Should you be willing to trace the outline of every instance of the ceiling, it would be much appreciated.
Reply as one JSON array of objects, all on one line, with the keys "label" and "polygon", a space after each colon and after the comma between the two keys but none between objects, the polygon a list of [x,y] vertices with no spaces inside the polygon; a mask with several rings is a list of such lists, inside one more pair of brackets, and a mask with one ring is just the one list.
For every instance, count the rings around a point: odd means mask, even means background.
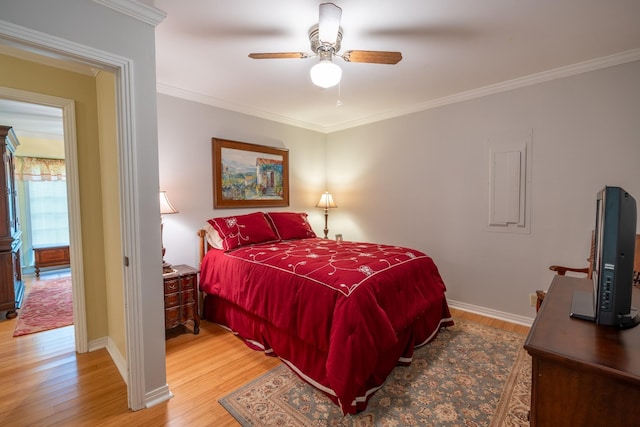
[{"label": "ceiling", "polygon": [[154,0],[155,6],[167,13],[167,18],[157,26],[157,79],[159,92],[323,132],[329,132],[429,108],[438,105],[600,67],[640,59],[640,0],[622,0],[409,0],[392,2],[388,0],[333,1],[343,9],[341,23],[343,34],[341,53],[350,49],[402,51],[403,60],[396,65],[349,63],[333,58],[344,72],[340,86],[322,90],[311,83],[308,72],[318,59],[249,59],[250,52],[311,52],[307,34],[310,27],[318,22],[318,1],[263,0],[259,1],[197,0]]},{"label": "ceiling", "polygon": [[[326,133],[505,90],[616,64],[640,60],[640,0],[408,0],[392,2],[388,0],[333,1],[342,8],[342,54],[347,50],[382,50],[402,52],[403,59],[396,65],[349,63],[333,58],[343,71],[341,85],[321,90],[310,82],[309,71],[318,58],[258,60],[248,58],[250,52],[310,52],[308,29],[318,22],[318,7],[321,1],[249,0],[141,0],[166,12],[167,16],[155,30],[158,92]],[[0,100],[0,117],[10,117],[16,131],[60,138],[62,130],[59,118],[50,117],[55,111],[37,108],[31,113],[27,106]],[[96,73],[86,66],[39,56],[0,44],[0,52],[88,74]]]},{"label": "ceiling", "polygon": [[61,108],[47,106],[0,98],[0,124],[12,126],[18,140],[31,138],[58,141],[63,141],[63,117]]}]

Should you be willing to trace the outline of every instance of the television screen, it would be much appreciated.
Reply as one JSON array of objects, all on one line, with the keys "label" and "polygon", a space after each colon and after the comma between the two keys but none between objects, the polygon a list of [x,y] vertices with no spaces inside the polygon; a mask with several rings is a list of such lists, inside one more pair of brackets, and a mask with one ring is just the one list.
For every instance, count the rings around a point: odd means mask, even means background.
[{"label": "television screen", "polygon": [[631,307],[633,284],[633,268],[637,222],[636,202],[634,198],[622,188],[607,186],[597,194],[596,205],[596,215],[594,235],[594,251],[592,265],[593,292],[576,291],[573,296],[571,317],[594,321],[598,324],[626,328],[640,324],[640,316]]}]

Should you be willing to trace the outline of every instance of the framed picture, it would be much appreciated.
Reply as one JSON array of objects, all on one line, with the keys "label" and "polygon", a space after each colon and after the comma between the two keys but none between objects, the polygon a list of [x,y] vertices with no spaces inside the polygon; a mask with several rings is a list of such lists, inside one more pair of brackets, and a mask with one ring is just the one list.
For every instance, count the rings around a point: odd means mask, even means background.
[{"label": "framed picture", "polygon": [[212,138],[212,145],[214,208],[271,207],[280,207],[289,206],[288,157],[288,150],[241,142]]}]

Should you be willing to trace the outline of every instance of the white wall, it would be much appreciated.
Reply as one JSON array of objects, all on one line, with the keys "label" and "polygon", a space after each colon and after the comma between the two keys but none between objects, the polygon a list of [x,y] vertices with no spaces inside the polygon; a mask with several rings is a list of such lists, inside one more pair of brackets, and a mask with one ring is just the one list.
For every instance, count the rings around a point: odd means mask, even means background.
[{"label": "white wall", "polygon": [[[431,255],[438,265],[448,287],[447,297],[452,300],[525,318],[533,317],[536,311],[529,306],[529,295],[537,289],[546,289],[553,277],[547,266],[553,264],[585,266],[595,215],[595,193],[605,185],[620,185],[640,201],[640,62],[634,62],[409,115],[328,135],[327,160],[328,187],[333,193],[340,208],[331,211],[330,224],[331,233],[343,233],[345,239],[385,242],[415,247]],[[531,233],[526,235],[486,232],[488,191],[487,186],[488,167],[484,152],[487,139],[506,133],[532,130],[533,137]]]},{"label": "white wall", "polygon": [[[322,233],[323,225],[322,209],[314,207],[325,188],[325,135],[291,126],[249,116],[210,106],[165,95],[158,94],[158,127],[160,188],[166,191],[171,202],[180,213],[164,216],[163,242],[166,249],[165,260],[172,264],[199,265],[198,242],[197,231],[202,228],[207,220],[214,217],[248,213],[258,210],[267,211],[287,210],[308,212],[311,223],[316,233]],[[280,148],[289,149],[290,208],[213,209],[213,190],[211,141],[213,137]]]},{"label": "white wall", "polygon": [[[291,209],[309,212],[316,233],[322,234],[323,218],[319,209],[313,207],[324,188],[332,192],[339,208],[330,210],[329,234],[342,233],[345,239],[399,244],[420,249],[433,256],[448,286],[449,300],[520,322],[534,317],[528,296],[537,289],[546,289],[554,275],[547,269],[550,264],[585,266],[593,227],[596,192],[605,185],[620,185],[640,200],[640,121],[640,61],[443,107],[327,135],[320,134],[160,94],[158,101],[160,183],[181,213],[165,217],[164,241],[168,263],[197,265],[197,231],[207,218],[253,211],[212,209],[211,140],[212,136],[290,149],[291,189]],[[530,234],[487,232],[488,172],[485,150],[487,140],[500,135],[533,131]]]}]

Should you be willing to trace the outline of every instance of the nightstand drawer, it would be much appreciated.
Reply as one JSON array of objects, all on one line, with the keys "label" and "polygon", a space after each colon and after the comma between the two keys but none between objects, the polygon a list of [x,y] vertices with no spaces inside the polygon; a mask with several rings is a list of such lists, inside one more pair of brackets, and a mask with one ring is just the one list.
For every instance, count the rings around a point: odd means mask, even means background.
[{"label": "nightstand drawer", "polygon": [[175,328],[181,324],[180,307],[170,308],[165,310],[165,329]]},{"label": "nightstand drawer", "polygon": [[195,313],[195,302],[190,303],[165,309],[165,328],[168,329],[176,327],[186,322],[186,321],[194,319]]},{"label": "nightstand drawer", "polygon": [[187,304],[195,303],[195,298],[193,292],[189,291],[185,292],[178,293],[178,292],[165,295],[165,308],[175,307],[176,306]]},{"label": "nightstand drawer", "polygon": [[165,308],[169,308],[179,306],[180,304],[180,293],[176,292],[175,293],[167,294],[165,296]]},{"label": "nightstand drawer", "polygon": [[167,294],[174,293],[178,292],[180,288],[179,289],[180,282],[179,278],[174,278],[172,279],[165,279],[164,282],[164,293]]},{"label": "nightstand drawer", "polygon": [[195,303],[196,299],[195,298],[194,292],[190,291],[185,291],[181,293],[181,304],[188,304]]},{"label": "nightstand drawer", "polygon": [[182,276],[182,289],[183,291],[196,289],[197,287],[197,275],[195,274],[190,274],[192,275],[188,275]]},{"label": "nightstand drawer", "polygon": [[182,306],[182,315],[181,320],[182,322],[186,322],[187,320],[192,319],[194,318],[195,308],[195,303],[189,303],[191,304],[186,304]]}]

